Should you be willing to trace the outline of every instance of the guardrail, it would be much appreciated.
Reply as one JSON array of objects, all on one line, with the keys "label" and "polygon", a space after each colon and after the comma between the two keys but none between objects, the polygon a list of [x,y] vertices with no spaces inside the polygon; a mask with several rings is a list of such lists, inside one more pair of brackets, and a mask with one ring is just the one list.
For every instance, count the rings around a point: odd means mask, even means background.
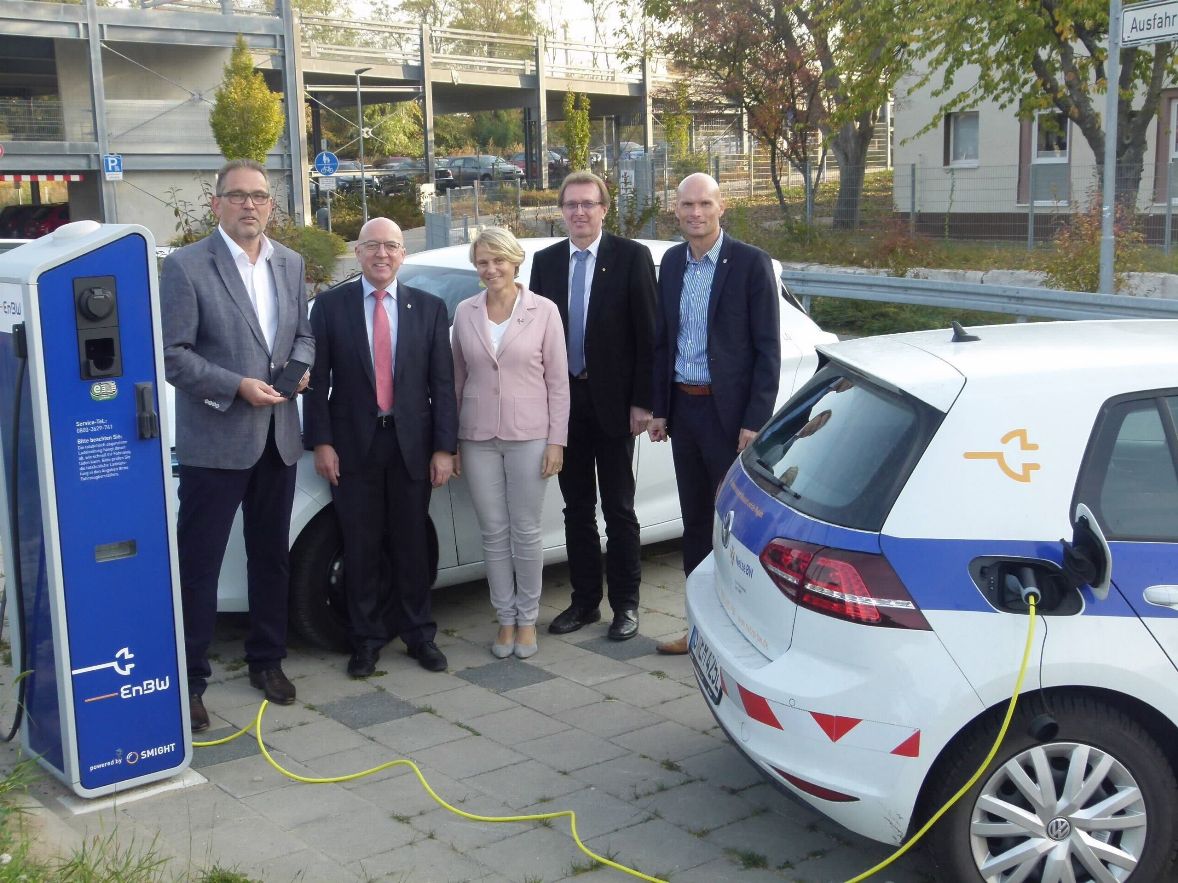
[{"label": "guardrail", "polygon": [[986,284],[890,277],[862,274],[800,271],[786,269],[780,275],[788,289],[797,296],[808,311],[813,297],[830,297],[881,302],[910,304],[1015,315],[1021,318],[1088,319],[1133,318],[1178,319],[1178,300]]}]

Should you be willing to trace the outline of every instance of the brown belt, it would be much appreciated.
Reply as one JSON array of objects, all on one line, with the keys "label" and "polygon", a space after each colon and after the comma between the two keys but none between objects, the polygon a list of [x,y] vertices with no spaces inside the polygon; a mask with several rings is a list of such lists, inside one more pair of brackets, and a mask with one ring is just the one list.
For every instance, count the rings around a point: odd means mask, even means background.
[{"label": "brown belt", "polygon": [[712,386],[707,384],[700,385],[681,383],[675,383],[676,389],[688,395],[695,396],[708,396],[712,395]]}]

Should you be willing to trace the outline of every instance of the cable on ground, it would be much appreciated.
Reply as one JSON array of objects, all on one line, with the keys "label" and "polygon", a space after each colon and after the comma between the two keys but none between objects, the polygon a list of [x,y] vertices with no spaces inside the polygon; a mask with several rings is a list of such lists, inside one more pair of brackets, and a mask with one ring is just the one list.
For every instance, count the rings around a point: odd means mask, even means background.
[{"label": "cable on ground", "polygon": [[571,835],[579,850],[594,861],[649,883],[669,883],[664,880],[625,866],[595,853],[586,846],[577,833],[575,811],[568,810],[513,816],[490,816],[470,813],[451,805],[434,791],[415,762],[406,758],[389,761],[359,772],[331,777],[306,777],[285,769],[272,757],[263,740],[261,723],[268,701],[263,699],[253,723],[224,738],[209,741],[193,742],[194,747],[210,747],[228,743],[253,730],[261,753],[271,767],[283,775],[295,781],[308,784],[328,784],[352,781],[397,766],[406,766],[411,769],[428,795],[443,808],[456,815],[472,821],[495,823],[546,821],[568,817]]}]

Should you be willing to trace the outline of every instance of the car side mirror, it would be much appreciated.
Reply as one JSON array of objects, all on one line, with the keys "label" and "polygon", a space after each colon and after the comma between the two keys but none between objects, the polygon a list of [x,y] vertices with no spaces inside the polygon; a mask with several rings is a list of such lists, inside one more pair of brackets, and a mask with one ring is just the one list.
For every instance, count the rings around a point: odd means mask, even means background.
[{"label": "car side mirror", "polygon": [[1063,550],[1063,567],[1066,578],[1077,588],[1088,584],[1096,599],[1103,601],[1107,598],[1111,582],[1111,550],[1098,521],[1086,504],[1078,503],[1072,520],[1073,532],[1072,540],[1061,539]]}]

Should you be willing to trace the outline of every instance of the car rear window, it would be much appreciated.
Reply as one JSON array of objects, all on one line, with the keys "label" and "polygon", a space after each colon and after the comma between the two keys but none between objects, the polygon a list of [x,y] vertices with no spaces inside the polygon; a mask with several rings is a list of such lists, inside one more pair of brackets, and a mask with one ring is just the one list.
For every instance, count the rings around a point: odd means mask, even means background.
[{"label": "car rear window", "polygon": [[835,364],[828,364],[782,408],[743,455],[744,468],[762,488],[796,510],[828,523],[877,532],[944,415],[916,399],[881,387],[866,378]]}]

